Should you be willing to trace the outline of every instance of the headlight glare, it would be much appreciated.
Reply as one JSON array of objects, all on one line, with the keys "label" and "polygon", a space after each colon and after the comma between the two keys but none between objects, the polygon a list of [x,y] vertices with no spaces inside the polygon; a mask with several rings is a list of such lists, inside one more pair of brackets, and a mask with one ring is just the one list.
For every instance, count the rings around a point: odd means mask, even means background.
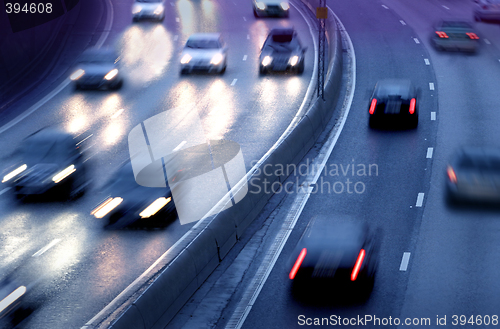
[{"label": "headlight glare", "polygon": [[135,14],[137,14],[141,12],[142,11],[142,7],[139,5],[134,5],[132,9],[132,13]]},{"label": "headlight glare", "polygon": [[19,174],[27,169],[27,165],[25,164],[23,164],[23,165],[14,170],[8,174],[3,177],[2,183],[4,183],[8,181]]},{"label": "headlight glare", "polygon": [[70,166],[66,168],[60,172],[53,176],[52,180],[56,183],[58,183],[71,174],[76,171],[76,169],[74,165],[70,165]]},{"label": "headlight glare", "polygon": [[291,66],[295,66],[298,62],[299,58],[296,54],[294,57],[293,55],[290,59],[290,64]]},{"label": "headlight glare", "polygon": [[118,69],[114,69],[112,70],[107,74],[106,74],[104,78],[107,80],[111,80],[116,77],[116,76],[118,73]]},{"label": "headlight glare", "polygon": [[93,215],[97,218],[102,218],[105,216],[114,209],[121,203],[122,203],[123,199],[119,197],[114,197],[116,198],[109,198],[91,212],[91,215]]},{"label": "headlight glare", "polygon": [[216,54],[212,59],[210,63],[214,65],[217,65],[221,63],[223,59],[223,58],[222,54]]},{"label": "headlight glare", "polygon": [[154,13],[155,15],[159,15],[163,13],[164,9],[163,5],[160,5],[155,9]]},{"label": "headlight glare", "polygon": [[171,201],[171,197],[165,198],[166,197],[161,197],[157,199],[146,208],[139,214],[141,218],[148,218],[154,215],[155,214]]},{"label": "headlight glare", "polygon": [[281,2],[280,5],[283,10],[285,10],[285,11],[289,9],[289,4],[286,2]]},{"label": "headlight glare", "polygon": [[73,73],[70,77],[70,79],[74,81],[77,80],[85,74],[85,71],[83,69],[79,69]]},{"label": "headlight glare", "polygon": [[266,8],[266,4],[265,6],[264,2],[259,2],[261,1],[257,2],[256,3],[256,7],[260,10],[265,10]]},{"label": "headlight glare", "polygon": [[189,54],[185,54],[181,59],[181,64],[185,64],[189,63],[192,58]]},{"label": "headlight glare", "polygon": [[265,56],[262,61],[262,65],[264,66],[268,66],[272,61],[272,58],[269,56]]}]

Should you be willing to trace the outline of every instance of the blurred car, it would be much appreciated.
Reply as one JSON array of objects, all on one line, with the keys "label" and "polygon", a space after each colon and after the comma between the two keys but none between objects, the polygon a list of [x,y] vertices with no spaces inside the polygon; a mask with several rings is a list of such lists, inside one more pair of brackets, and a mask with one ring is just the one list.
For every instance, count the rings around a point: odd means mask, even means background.
[{"label": "blurred car", "polygon": [[[107,228],[122,228],[128,226],[164,227],[177,217],[176,209],[170,188],[167,182],[167,187],[161,188],[145,187],[140,185],[136,182],[131,162],[128,162],[116,172],[103,189],[107,196],[105,200],[90,213],[96,218],[104,218],[108,220]],[[160,166],[160,175],[151,175],[158,177],[163,177],[163,166]]]},{"label": "blurred car", "polygon": [[159,21],[163,21],[165,17],[165,9],[163,0],[135,0],[132,8],[133,20],[135,22],[145,19],[155,20]]},{"label": "blurred car", "polygon": [[89,183],[86,176],[86,167],[83,160],[83,155],[80,153],[75,140],[71,134],[55,129],[44,128],[27,137],[22,143],[16,152],[20,159],[10,172],[3,177],[2,183],[7,184],[12,187],[16,196],[20,199],[30,195],[36,195],[49,194],[55,197],[74,197],[82,194],[85,188]]},{"label": "blurred car", "polygon": [[304,71],[305,61],[305,53],[307,48],[302,46],[296,32],[293,28],[275,28],[271,30],[264,43],[259,58],[259,70],[260,74],[264,74],[270,71],[294,71],[300,74]]},{"label": "blurred car", "polygon": [[474,17],[475,21],[500,21],[500,0],[475,0]]},{"label": "blurred car", "polygon": [[195,71],[218,72],[216,73],[224,74],[227,66],[227,47],[219,33],[196,33],[189,37],[185,45],[181,54],[181,75]]},{"label": "blurred car", "polygon": [[21,284],[15,279],[10,275],[3,279],[0,283],[0,319],[4,322],[6,320],[15,325],[25,317],[29,311],[22,304],[24,298],[30,288],[26,286]]},{"label": "blurred car", "polygon": [[307,293],[313,293],[312,289],[324,289],[329,287],[338,288],[336,292],[342,290],[348,294],[359,292],[360,296],[372,290],[378,262],[377,257],[378,244],[376,243],[375,236],[370,230],[367,224],[351,220],[345,220],[341,218],[325,218],[321,217],[314,220],[308,227],[294,249],[289,264],[289,277],[292,281],[292,290],[302,289]]},{"label": "blurred car", "polygon": [[75,70],[71,75],[70,78],[73,82],[75,89],[86,88],[95,89],[106,88],[115,90],[121,88],[123,83],[123,79],[120,71],[119,62],[119,56],[112,49],[104,49],[92,48],[83,52],[78,61]]},{"label": "blurred car", "polygon": [[404,79],[386,79],[378,81],[375,87],[369,103],[369,123],[370,127],[374,127],[384,125],[410,126],[412,128],[418,127],[418,101],[417,92],[410,80]]},{"label": "blurred car", "polygon": [[254,17],[270,16],[274,16],[289,17],[289,10],[290,6],[288,0],[253,0],[252,4],[253,4]]},{"label": "blurred car", "polygon": [[500,149],[496,148],[478,147],[466,147],[461,149],[455,154],[447,167],[446,173],[447,178],[446,181],[448,201],[479,201],[500,204]]},{"label": "blurred car", "polygon": [[476,52],[479,45],[478,41],[479,39],[472,25],[464,21],[442,21],[435,27],[435,33],[432,33],[431,42],[437,50],[451,50],[469,52]]}]

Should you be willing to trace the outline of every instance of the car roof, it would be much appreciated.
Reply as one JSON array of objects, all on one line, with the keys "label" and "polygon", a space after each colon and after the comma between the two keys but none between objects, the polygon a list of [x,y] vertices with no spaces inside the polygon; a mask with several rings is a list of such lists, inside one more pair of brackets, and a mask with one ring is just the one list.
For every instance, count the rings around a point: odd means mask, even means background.
[{"label": "car roof", "polygon": [[376,98],[381,97],[394,96],[400,96],[404,99],[408,99],[414,96],[414,88],[410,80],[406,79],[385,79],[377,82],[374,93]]},{"label": "car roof", "polygon": [[315,218],[306,231],[302,239],[305,244],[321,247],[327,246],[330,247],[343,247],[350,246],[357,250],[362,246],[367,238],[369,230],[368,225],[358,220],[354,220],[350,218],[342,216],[338,217],[322,216]]},{"label": "car roof", "polygon": [[217,40],[220,38],[221,34],[219,33],[196,33],[189,36],[188,40]]}]

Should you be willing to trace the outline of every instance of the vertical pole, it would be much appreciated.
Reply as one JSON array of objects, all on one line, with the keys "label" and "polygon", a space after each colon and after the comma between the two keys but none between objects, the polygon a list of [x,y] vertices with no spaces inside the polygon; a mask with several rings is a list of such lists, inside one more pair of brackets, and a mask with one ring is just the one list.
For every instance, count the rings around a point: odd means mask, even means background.
[{"label": "vertical pole", "polygon": [[[318,97],[321,97],[322,100],[325,100],[324,94],[325,64],[326,37],[325,18],[327,17],[321,16],[317,16],[319,21],[318,22],[319,26],[318,31],[319,29],[319,34],[318,38],[319,42],[318,61],[318,82],[317,80],[318,88]],[[319,7],[326,9],[326,0],[320,0]]]}]

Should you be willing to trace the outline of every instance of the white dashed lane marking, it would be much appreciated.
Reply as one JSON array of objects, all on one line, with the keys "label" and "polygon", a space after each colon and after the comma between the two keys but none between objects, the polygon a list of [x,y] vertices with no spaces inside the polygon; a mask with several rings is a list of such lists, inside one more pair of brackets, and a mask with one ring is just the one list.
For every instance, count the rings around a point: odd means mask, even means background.
[{"label": "white dashed lane marking", "polygon": [[247,59],[247,55],[244,55],[243,57],[243,61],[246,61]]},{"label": "white dashed lane marking", "polygon": [[430,147],[427,149],[427,153],[426,158],[432,158],[433,154],[433,149],[434,148]]},{"label": "white dashed lane marking", "polygon": [[434,120],[432,121],[436,120],[436,112],[431,112],[431,120]]},{"label": "white dashed lane marking", "polygon": [[429,83],[429,86],[430,90],[435,90],[434,83]]},{"label": "white dashed lane marking", "polygon": [[408,266],[409,261],[411,253],[409,252],[404,252],[403,255],[400,266],[399,270],[402,271],[406,271]]},{"label": "white dashed lane marking", "polygon": [[186,141],[182,141],[178,146],[174,148],[172,152],[175,152],[179,150],[187,143]]},{"label": "white dashed lane marking", "polygon": [[234,86],[236,84],[237,80],[238,79],[233,79],[232,84],[231,82],[231,86]]},{"label": "white dashed lane marking", "polygon": [[429,59],[425,58],[424,57],[424,61],[426,65],[430,65],[430,63]]},{"label": "white dashed lane marking", "polygon": [[444,5],[442,5],[442,7],[448,10],[450,10],[450,8]]},{"label": "white dashed lane marking", "polygon": [[384,7],[382,8],[389,9],[387,6],[383,5],[381,6]]},{"label": "white dashed lane marking", "polygon": [[59,239],[54,239],[54,240],[49,243],[49,244],[38,251],[34,254],[33,253],[32,257],[36,257],[41,255],[54,246],[62,240]]},{"label": "white dashed lane marking", "polygon": [[424,197],[424,193],[418,193],[417,201],[416,203],[416,207],[422,207]]},{"label": "white dashed lane marking", "polygon": [[492,43],[487,39],[484,39],[484,42],[489,45]]},{"label": "white dashed lane marking", "polygon": [[402,20],[400,20],[400,22],[402,25],[406,25],[406,23]]},{"label": "white dashed lane marking", "polygon": [[418,38],[413,38],[413,40],[414,40],[416,44],[420,44],[420,40],[419,42]]},{"label": "white dashed lane marking", "polygon": [[246,17],[243,17],[243,20],[246,21],[247,20]]}]

